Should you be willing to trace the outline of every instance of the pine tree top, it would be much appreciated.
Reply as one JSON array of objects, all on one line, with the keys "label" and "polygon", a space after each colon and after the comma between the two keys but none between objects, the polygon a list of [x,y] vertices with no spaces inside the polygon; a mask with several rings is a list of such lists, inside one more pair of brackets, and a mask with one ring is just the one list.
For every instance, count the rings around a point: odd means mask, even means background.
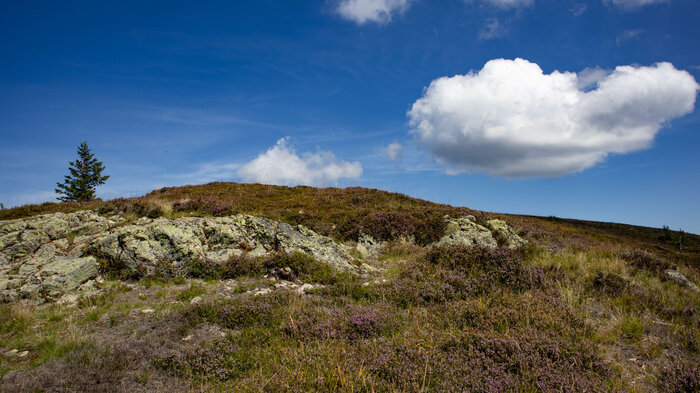
[{"label": "pine tree top", "polygon": [[65,176],[63,183],[57,183],[56,193],[60,195],[57,199],[63,201],[74,201],[81,202],[95,199],[95,189],[97,186],[105,183],[109,176],[103,176],[102,172],[105,168],[103,163],[96,159],[90,149],[86,141],[83,141],[78,147],[77,151],[78,155],[78,160],[69,162],[69,170],[70,174]]}]

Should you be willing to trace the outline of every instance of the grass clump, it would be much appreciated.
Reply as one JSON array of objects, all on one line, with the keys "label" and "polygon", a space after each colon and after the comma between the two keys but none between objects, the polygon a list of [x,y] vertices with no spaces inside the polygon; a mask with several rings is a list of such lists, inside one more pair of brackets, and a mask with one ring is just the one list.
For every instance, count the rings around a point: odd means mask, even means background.
[{"label": "grass clump", "polygon": [[186,289],[185,289],[178,294],[176,298],[182,302],[187,302],[196,297],[202,295],[206,293],[206,291],[203,286],[193,283]]}]

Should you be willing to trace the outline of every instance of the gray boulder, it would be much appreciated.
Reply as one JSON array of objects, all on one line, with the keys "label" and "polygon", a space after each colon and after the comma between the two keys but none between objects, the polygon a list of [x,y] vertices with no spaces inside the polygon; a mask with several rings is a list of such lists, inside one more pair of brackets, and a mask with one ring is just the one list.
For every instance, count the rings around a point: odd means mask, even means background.
[{"label": "gray boulder", "polygon": [[477,224],[473,216],[469,215],[459,218],[452,218],[445,216],[447,223],[445,234],[436,244],[439,245],[451,245],[455,244],[464,245],[471,247],[477,247],[498,248],[497,237],[502,241],[502,246],[511,249],[516,249],[527,244],[527,242],[518,236],[513,229],[508,226],[504,221],[495,219],[487,221],[485,226]]},{"label": "gray boulder", "polygon": [[453,245],[457,244],[472,247],[480,247],[497,248],[498,246],[489,229],[475,223],[473,216],[467,216],[459,218],[451,218],[446,215],[447,225],[445,230],[445,234],[437,243],[437,245]]},{"label": "gray boulder", "polygon": [[528,242],[521,238],[505,221],[497,219],[493,219],[486,222],[486,227],[488,227],[496,238],[501,240],[503,247],[510,249],[515,249],[526,246]]},{"label": "gray boulder", "polygon": [[664,271],[664,277],[669,280],[675,282],[679,285],[683,287],[687,287],[693,291],[698,292],[699,290],[698,286],[691,281],[681,273],[676,270],[668,269]]}]

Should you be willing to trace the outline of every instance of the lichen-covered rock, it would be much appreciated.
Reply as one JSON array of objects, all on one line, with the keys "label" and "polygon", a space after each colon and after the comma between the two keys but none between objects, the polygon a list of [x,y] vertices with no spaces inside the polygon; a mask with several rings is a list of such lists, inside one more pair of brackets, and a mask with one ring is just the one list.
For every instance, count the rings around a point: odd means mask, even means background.
[{"label": "lichen-covered rock", "polygon": [[46,296],[56,297],[68,291],[76,289],[88,281],[95,278],[99,275],[99,265],[96,259],[91,256],[81,258],[59,258],[43,266],[41,273],[43,280],[43,285]]},{"label": "lichen-covered rock", "polygon": [[55,300],[70,291],[94,290],[93,280],[103,268],[118,269],[124,268],[149,272],[158,268],[183,269],[187,262],[208,260],[222,262],[242,253],[252,256],[265,255],[272,252],[294,253],[301,252],[308,254],[340,271],[361,271],[350,263],[352,259],[344,247],[330,239],[302,226],[294,226],[263,218],[245,215],[212,218],[142,219],[131,225],[120,225],[120,218],[109,219],[88,211],[69,213],[57,213],[10,221],[0,221],[0,301],[12,301],[20,299],[40,301]]},{"label": "lichen-covered rock", "polygon": [[675,270],[668,269],[664,271],[664,277],[669,280],[676,282],[678,285],[689,288],[693,291],[697,292],[700,290],[696,284],[691,281],[681,273]]},{"label": "lichen-covered rock", "polygon": [[467,216],[459,218],[452,218],[445,216],[447,222],[447,226],[445,230],[445,234],[437,243],[437,245],[452,245],[457,244],[472,247],[478,247],[497,248],[498,246],[489,229],[475,223],[473,216]]},{"label": "lichen-covered rock", "polygon": [[493,219],[486,222],[486,227],[490,229],[492,234],[496,239],[500,239],[502,246],[509,249],[516,249],[527,245],[527,241],[521,238],[505,221],[497,219]]},{"label": "lichen-covered rock", "polygon": [[159,219],[145,225],[130,225],[118,228],[92,241],[86,253],[98,256],[109,265],[149,271],[165,264],[174,269],[183,267],[187,262],[201,260],[223,261],[234,255],[246,252],[253,257],[277,251],[289,254],[296,252],[303,252],[342,271],[353,270],[348,253],[331,239],[302,226],[293,227],[287,224],[263,218],[244,215],[226,217],[202,218]]}]

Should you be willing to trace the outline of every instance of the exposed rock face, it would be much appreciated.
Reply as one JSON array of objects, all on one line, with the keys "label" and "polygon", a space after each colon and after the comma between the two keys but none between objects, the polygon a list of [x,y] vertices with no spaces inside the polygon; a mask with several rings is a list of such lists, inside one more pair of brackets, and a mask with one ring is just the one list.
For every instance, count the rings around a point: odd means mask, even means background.
[{"label": "exposed rock face", "polygon": [[84,256],[84,251],[88,242],[96,235],[105,231],[117,222],[91,212],[78,212],[69,214],[57,213],[16,220],[0,221],[0,301],[10,301],[21,299],[40,301],[57,298],[67,291],[78,289],[82,291],[93,291],[92,281],[99,273],[99,265],[94,257]]},{"label": "exposed rock face", "polygon": [[144,225],[130,225],[118,228],[90,243],[87,253],[96,255],[110,263],[123,265],[129,268],[151,270],[163,264],[176,269],[183,266],[187,261],[206,260],[222,262],[235,255],[239,255],[247,251],[249,256],[257,256],[276,251],[290,254],[297,251],[309,254],[319,261],[327,263],[342,272],[355,269],[349,262],[351,258],[345,249],[327,237],[318,235],[313,231],[300,225],[296,227],[264,218],[244,215],[226,217],[212,218],[182,218],[174,220],[160,219]]},{"label": "exposed rock face", "polygon": [[132,225],[120,225],[120,217],[106,218],[92,212],[77,212],[68,214],[58,213],[8,221],[0,221],[0,301],[13,301],[19,299],[41,301],[58,299],[66,292],[75,290],[94,291],[93,283],[102,268],[124,267],[148,272],[162,266],[176,270],[182,268],[187,261],[204,260],[222,262],[233,256],[247,252],[253,257],[277,251],[285,253],[303,252],[342,271],[355,270],[352,259],[343,246],[302,226],[296,227],[264,218],[242,215],[215,218],[141,219]]},{"label": "exposed rock face", "polygon": [[477,224],[474,217],[471,215],[459,218],[451,218],[445,215],[445,219],[448,223],[444,235],[436,245],[451,245],[456,244],[465,245],[471,247],[479,247],[498,248],[498,243],[494,235],[501,240],[504,247],[511,249],[515,249],[523,246],[528,243],[519,237],[503,220],[491,220],[487,221],[486,227]]}]

